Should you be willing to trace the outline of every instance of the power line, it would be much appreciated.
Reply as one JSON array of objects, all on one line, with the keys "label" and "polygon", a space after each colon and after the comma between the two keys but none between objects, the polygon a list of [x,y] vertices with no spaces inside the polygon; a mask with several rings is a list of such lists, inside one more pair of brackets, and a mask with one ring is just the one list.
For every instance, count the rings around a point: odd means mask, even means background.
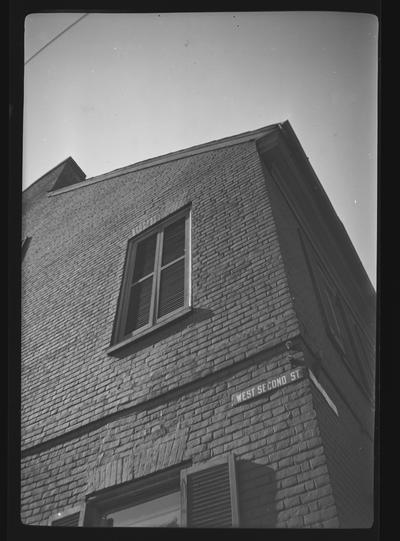
[{"label": "power line", "polygon": [[80,17],[70,25],[63,30],[42,47],[28,59],[25,63],[25,65],[29,62],[42,51],[63,34],[68,31],[71,27],[75,25],[88,15],[90,14],[88,13],[87,13]]}]

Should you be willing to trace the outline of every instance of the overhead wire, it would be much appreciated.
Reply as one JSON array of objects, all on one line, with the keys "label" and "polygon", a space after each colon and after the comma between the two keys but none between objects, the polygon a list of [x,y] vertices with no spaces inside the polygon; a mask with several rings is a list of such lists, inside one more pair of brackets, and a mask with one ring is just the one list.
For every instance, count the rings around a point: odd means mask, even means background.
[{"label": "overhead wire", "polygon": [[24,64],[25,65],[29,62],[47,47],[57,39],[63,34],[68,31],[68,30],[79,22],[84,18],[89,15],[89,13],[85,13],[84,15],[80,17],[75,21],[64,29],[58,34],[54,37],[42,47],[31,56]]}]

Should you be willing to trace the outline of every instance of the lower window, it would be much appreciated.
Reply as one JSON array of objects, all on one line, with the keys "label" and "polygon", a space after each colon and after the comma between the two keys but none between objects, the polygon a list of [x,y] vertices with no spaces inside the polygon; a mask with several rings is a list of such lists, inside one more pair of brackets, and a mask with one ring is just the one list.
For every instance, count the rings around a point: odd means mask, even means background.
[{"label": "lower window", "polygon": [[178,467],[173,467],[158,473],[147,475],[139,479],[104,489],[87,497],[84,526],[105,527],[180,527],[181,507],[180,476],[182,468],[188,465],[187,463]]},{"label": "lower window", "polygon": [[83,526],[102,527],[163,527],[222,528],[239,526],[236,474],[236,464],[234,454],[212,460],[207,463],[188,467],[188,464],[145,476],[140,479],[102,490],[89,496],[88,495]]}]

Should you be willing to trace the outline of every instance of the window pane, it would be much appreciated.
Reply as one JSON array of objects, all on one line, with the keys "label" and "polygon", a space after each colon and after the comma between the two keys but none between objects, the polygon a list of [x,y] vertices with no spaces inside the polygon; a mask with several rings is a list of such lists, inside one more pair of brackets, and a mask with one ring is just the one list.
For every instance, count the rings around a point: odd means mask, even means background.
[{"label": "window pane", "polygon": [[156,241],[157,235],[155,234],[140,242],[137,247],[136,255],[135,260],[135,265],[133,277],[133,282],[135,282],[141,278],[153,272],[154,268]]},{"label": "window pane", "polygon": [[175,527],[180,525],[180,492],[178,491],[147,502],[118,511],[108,515],[107,518],[113,518],[113,527]]},{"label": "window pane", "polygon": [[131,287],[131,289],[126,321],[125,334],[127,334],[147,324],[149,320],[151,295],[152,290],[153,276],[148,278]]},{"label": "window pane", "polygon": [[162,260],[162,267],[170,262],[171,262],[180,257],[184,254],[185,244],[185,218],[183,218],[165,228],[164,233],[163,251]]},{"label": "window pane", "polygon": [[161,271],[158,317],[160,317],[171,312],[180,307],[184,306],[184,260],[182,259]]}]

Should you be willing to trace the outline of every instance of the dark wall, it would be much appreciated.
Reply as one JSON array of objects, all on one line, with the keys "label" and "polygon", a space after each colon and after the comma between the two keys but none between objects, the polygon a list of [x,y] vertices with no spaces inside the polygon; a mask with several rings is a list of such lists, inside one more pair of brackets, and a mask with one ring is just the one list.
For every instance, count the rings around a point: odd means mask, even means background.
[{"label": "dark wall", "polygon": [[[374,459],[371,442],[367,435],[361,431],[359,425],[354,420],[347,408],[338,402],[340,416],[336,415],[318,391],[314,390],[314,402],[318,420],[318,424],[324,445],[324,449],[336,504],[341,528],[371,528],[374,522],[373,501],[373,479]],[[329,389],[326,381],[325,386]]]},{"label": "dark wall", "polygon": [[[363,385],[365,373],[370,373],[369,362],[372,362],[372,351],[369,359],[362,359],[365,365],[361,371],[350,345],[346,343],[344,353],[337,345],[330,334],[318,293],[315,278],[317,273],[316,265],[319,259],[326,261],[327,256],[318,250],[318,244],[314,234],[304,228],[303,222],[293,211],[282,189],[270,172],[268,159],[264,158],[266,182],[277,226],[280,244],[291,294],[300,325],[303,338],[317,356],[325,373],[334,381],[356,417],[372,437],[373,431],[373,390],[368,397]],[[366,312],[361,312],[355,300],[347,296],[347,287],[338,279],[335,270],[335,260],[340,259],[340,254],[329,253],[330,266],[328,269],[330,282],[333,284],[341,299],[345,300],[361,319],[366,316]],[[372,388],[373,383],[370,378]]]},{"label": "dark wall", "polygon": [[[345,354],[339,350],[329,332],[318,295],[314,278],[316,271],[314,267],[319,257],[317,239],[304,229],[302,221],[296,216],[281,189],[268,170],[268,160],[265,160],[266,181],[279,234],[279,238],[290,290],[300,325],[307,358],[323,388],[338,410],[338,416],[331,408],[321,392],[312,385],[315,408],[336,503],[339,511],[340,527],[370,527],[372,519],[373,481],[373,467],[374,405],[361,384],[363,375],[347,342]],[[347,296],[347,289],[337,277],[335,270],[335,254],[321,255],[326,259],[329,255],[333,282],[337,290],[361,320],[368,315],[357,305],[357,299]]]}]

